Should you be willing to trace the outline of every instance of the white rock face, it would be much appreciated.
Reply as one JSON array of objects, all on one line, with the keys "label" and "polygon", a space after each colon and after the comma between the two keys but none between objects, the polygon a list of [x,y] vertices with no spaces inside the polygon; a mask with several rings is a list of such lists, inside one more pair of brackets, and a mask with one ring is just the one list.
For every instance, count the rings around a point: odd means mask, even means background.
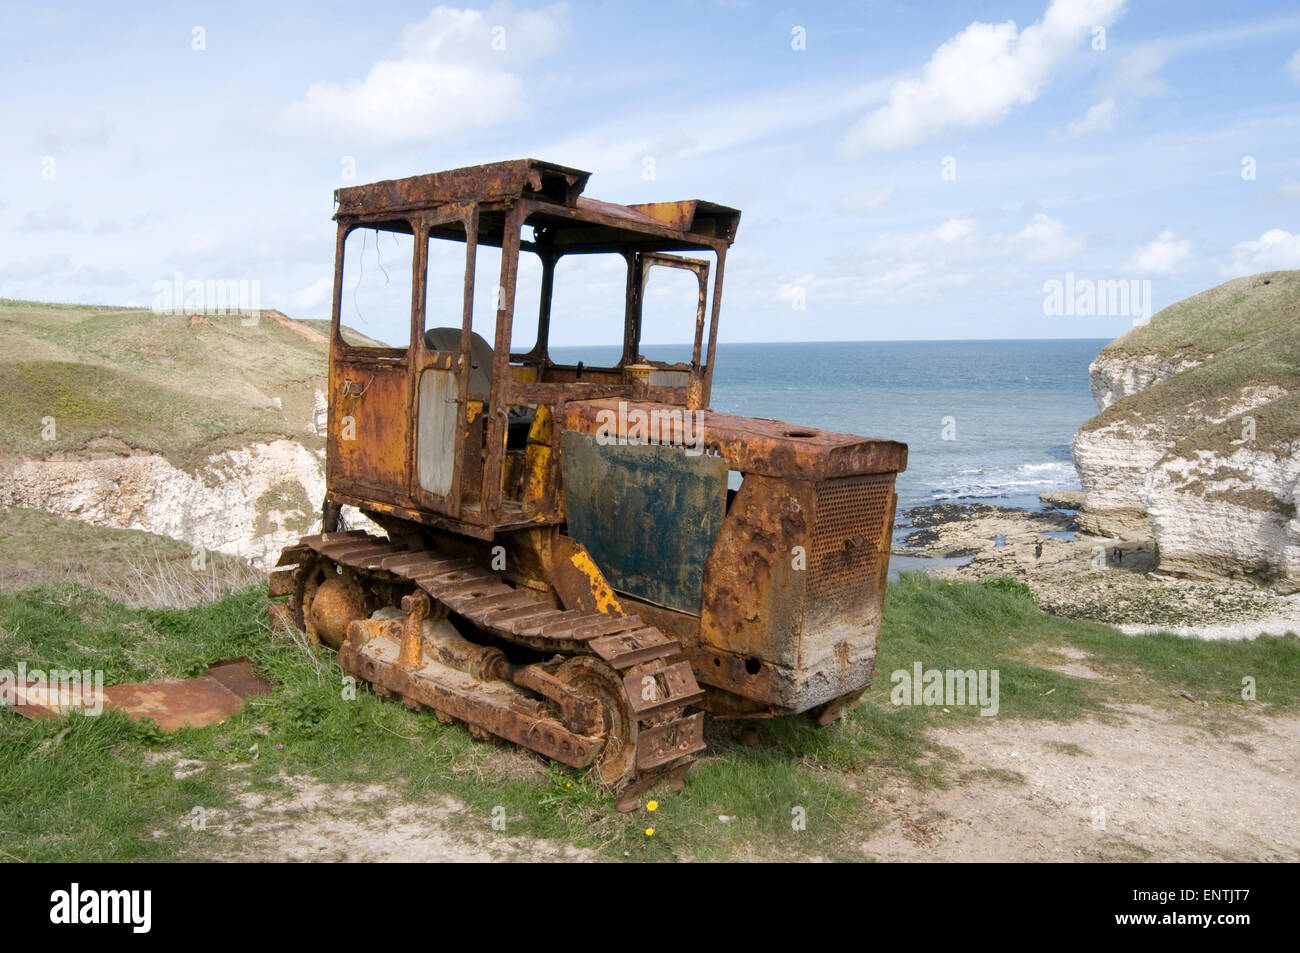
[{"label": "white rock face", "polygon": [[326,434],[328,415],[328,403],[324,393],[318,390],[314,394],[314,401],[312,419],[309,423],[309,428],[313,434],[322,435]]},{"label": "white rock face", "polygon": [[[1160,570],[1195,577],[1242,577],[1271,583],[1284,592],[1300,591],[1300,520],[1295,516],[1300,499],[1300,462],[1294,456],[1241,445],[1226,454],[1199,450],[1193,460],[1173,453],[1178,439],[1194,431],[1241,415],[1287,395],[1281,387],[1245,387],[1232,398],[1195,403],[1168,425],[1126,419],[1097,429],[1080,429],[1070,449],[1086,495],[1077,518],[1084,533],[1124,539],[1154,538],[1158,546]],[[1098,360],[1091,369],[1095,399],[1103,407],[1177,373],[1169,366],[1148,361],[1129,364]]]},{"label": "white rock face", "polygon": [[1139,392],[1182,371],[1199,365],[1201,361],[1187,360],[1175,363],[1163,360],[1153,354],[1136,357],[1107,354],[1103,352],[1089,365],[1090,389],[1099,409],[1103,410],[1122,398]]},{"label": "white rock face", "polygon": [[1080,429],[1072,440],[1071,453],[1086,496],[1078,515],[1081,529],[1090,534],[1125,539],[1160,538],[1148,521],[1150,482],[1157,467],[1181,437],[1203,427],[1219,423],[1287,395],[1280,387],[1245,387],[1233,398],[1210,402],[1200,402],[1186,409],[1178,420],[1168,425],[1141,423],[1135,420],[1120,421],[1095,429]]},{"label": "white rock face", "polygon": [[283,439],[217,454],[197,475],[181,471],[159,454],[116,455],[62,460],[26,460],[0,470],[0,505],[38,509],[101,526],[142,530],[180,540],[205,549],[242,557],[265,569],[274,564],[281,549],[306,533],[320,530],[320,507],[325,488],[322,462],[316,454],[294,441]]},{"label": "white rock face", "polygon": [[1151,471],[1145,493],[1150,522],[1159,545],[1161,569],[1190,576],[1242,576],[1276,584],[1283,593],[1300,590],[1300,518],[1296,517],[1300,494],[1300,459],[1242,447],[1227,455],[1199,451],[1194,458],[1166,457]]},{"label": "white rock face", "polygon": [[1144,495],[1146,476],[1172,446],[1173,440],[1162,439],[1146,430],[1138,430],[1127,425],[1113,425],[1097,430],[1079,430],[1071,442],[1071,456],[1079,473],[1085,497],[1077,517],[1081,531],[1093,535],[1133,540],[1149,538],[1152,534],[1147,518],[1147,506]]}]

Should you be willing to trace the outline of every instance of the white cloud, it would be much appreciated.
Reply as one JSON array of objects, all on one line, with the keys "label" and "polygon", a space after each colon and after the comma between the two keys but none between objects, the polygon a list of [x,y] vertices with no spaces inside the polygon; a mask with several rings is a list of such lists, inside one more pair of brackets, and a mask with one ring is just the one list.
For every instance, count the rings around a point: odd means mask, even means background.
[{"label": "white cloud", "polygon": [[941,242],[949,245],[973,236],[979,228],[973,219],[963,218],[961,219],[951,219],[945,222],[936,229],[933,234]]},{"label": "white cloud", "polygon": [[329,276],[324,276],[294,293],[291,299],[294,308],[301,312],[314,311],[329,303],[333,290],[333,278]]},{"label": "white cloud", "polygon": [[884,302],[894,305],[903,300],[939,300],[945,294],[976,284],[987,286],[1023,273],[1026,267],[1067,260],[1083,251],[1083,239],[1070,233],[1063,223],[1039,212],[1017,231],[991,233],[982,230],[976,218],[956,216],[926,230],[881,234],[869,242],[860,254],[835,258],[833,274],[799,274],[779,286],[775,294],[780,301],[793,301],[797,294],[804,294],[809,308]]},{"label": "white cloud", "polygon": [[1063,62],[1097,26],[1109,26],[1123,9],[1124,0],[1052,0],[1042,19],[1020,31],[1012,20],[998,25],[976,22],[938,48],[924,67],[920,78],[897,81],[890,90],[888,103],[858,122],[849,132],[842,146],[850,156],[873,150],[903,147],[927,141],[954,129],[978,128],[1003,120],[1013,107],[1033,102]]},{"label": "white cloud", "polygon": [[1292,234],[1282,229],[1273,229],[1266,232],[1256,241],[1246,241],[1238,243],[1233,250],[1232,260],[1225,270],[1236,277],[1268,271],[1300,268],[1300,234]]},{"label": "white cloud", "polygon": [[838,204],[842,210],[851,213],[861,214],[879,211],[887,206],[895,193],[895,188],[887,186],[883,187],[866,189],[841,197]]},{"label": "white cloud", "polygon": [[778,300],[789,303],[806,296],[808,286],[814,283],[815,279],[812,274],[802,274],[797,276],[791,281],[785,282],[778,286],[776,293]]},{"label": "white cloud", "polygon": [[23,217],[19,226],[20,230],[31,233],[58,231],[70,231],[77,227],[77,221],[72,215],[70,203],[58,203],[39,210],[28,211]]},{"label": "white cloud", "polygon": [[71,204],[65,202],[47,206],[42,209],[29,211],[23,217],[19,226],[20,231],[31,233],[62,232],[97,235],[105,235],[118,231],[121,227],[116,221],[103,219],[93,221],[73,215]]},{"label": "white cloud", "polygon": [[1115,74],[1108,83],[1107,90],[1112,95],[1126,95],[1131,98],[1144,98],[1163,94],[1167,88],[1164,82],[1157,74],[1168,61],[1168,53],[1158,44],[1146,44],[1131,51],[1122,60]]},{"label": "white cloud", "polygon": [[1070,135],[1075,136],[1110,130],[1120,112],[1130,109],[1142,99],[1163,94],[1167,87],[1157,74],[1168,60],[1168,53],[1158,45],[1148,44],[1134,49],[1120,60],[1118,66],[1101,90],[1103,98],[1089,109],[1084,116],[1070,123],[1067,130]]},{"label": "white cloud", "polygon": [[378,61],[363,79],[342,82],[320,81],[310,84],[303,98],[282,109],[282,119],[289,129],[308,135],[351,136],[382,148],[431,141],[443,141],[469,129],[489,126],[519,113],[526,98],[526,83],[513,69],[554,49],[567,31],[567,8],[562,5],[534,11],[517,11],[501,4],[484,11],[438,6],[423,20],[404,29],[396,58]]},{"label": "white cloud", "polygon": [[1039,213],[1007,243],[1007,247],[1025,261],[1035,262],[1044,261],[1064,261],[1078,254],[1083,248],[1083,239],[1069,235],[1063,222],[1051,219],[1043,213]]},{"label": "white cloud", "polygon": [[868,290],[886,290],[910,284],[928,273],[929,267],[926,263],[914,262],[873,275],[867,279],[866,286]]},{"label": "white cloud", "polygon": [[1300,83],[1300,50],[1297,50],[1287,63],[1285,67],[1286,71],[1293,82]]},{"label": "white cloud", "polygon": [[58,154],[81,147],[101,147],[109,143],[113,130],[103,116],[87,112],[67,112],[46,121],[37,133],[35,144],[43,153]]},{"label": "white cloud", "polygon": [[1191,241],[1175,239],[1173,231],[1165,230],[1160,233],[1156,239],[1135,249],[1123,267],[1127,270],[1145,274],[1171,274],[1177,265],[1189,257],[1191,252]]},{"label": "white cloud", "polygon": [[868,245],[868,253],[875,264],[893,270],[900,265],[922,264],[937,267],[956,262],[966,263],[1004,259],[1015,259],[1025,262],[1062,261],[1078,254],[1084,245],[1081,239],[1068,233],[1064,223],[1039,212],[1017,233],[985,234],[973,218],[953,218],[930,230],[912,233],[892,233],[879,236]]},{"label": "white cloud", "polygon": [[1074,136],[1109,130],[1113,127],[1117,104],[1114,98],[1108,97],[1088,109],[1084,116],[1071,122],[1068,127],[1069,134]]}]

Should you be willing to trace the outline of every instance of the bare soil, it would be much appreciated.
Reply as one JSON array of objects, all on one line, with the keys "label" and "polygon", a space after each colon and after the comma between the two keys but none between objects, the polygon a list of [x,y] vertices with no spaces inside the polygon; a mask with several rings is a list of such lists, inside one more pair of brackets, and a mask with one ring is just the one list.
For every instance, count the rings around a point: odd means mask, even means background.
[{"label": "bare soil", "polygon": [[[931,737],[955,756],[947,789],[916,789],[904,778],[887,779],[862,796],[884,823],[857,846],[865,860],[915,862],[942,861],[1300,861],[1300,717],[1200,716],[1145,706],[1130,706],[1069,724],[988,718],[960,727],[934,729]],[[279,790],[243,792],[241,812],[211,812],[206,827],[212,838],[194,859],[256,861],[586,862],[598,859],[593,852],[521,835],[493,829],[491,817],[473,816],[452,797],[414,806],[381,785],[331,786],[306,778],[285,778]],[[200,764],[187,761],[176,770],[203,770]]]},{"label": "bare soil", "polygon": [[210,811],[205,830],[213,836],[195,859],[249,862],[466,862],[470,863],[588,861],[595,855],[579,848],[510,833],[510,817],[504,817],[504,830],[494,829],[492,816],[470,816],[465,807],[451,797],[441,797],[431,804],[412,805],[383,785],[327,785],[308,778],[284,778],[281,789],[270,791],[246,791],[239,796],[240,812]]},{"label": "bare soil", "polygon": [[958,753],[957,781],[947,790],[915,791],[902,782],[880,786],[873,805],[890,820],[860,845],[865,857],[885,861],[1300,861],[1300,717],[1242,718],[1236,724],[1197,725],[1184,716],[1154,708],[1131,705],[1119,715],[1068,723],[980,719],[972,726],[933,731],[934,740]]}]

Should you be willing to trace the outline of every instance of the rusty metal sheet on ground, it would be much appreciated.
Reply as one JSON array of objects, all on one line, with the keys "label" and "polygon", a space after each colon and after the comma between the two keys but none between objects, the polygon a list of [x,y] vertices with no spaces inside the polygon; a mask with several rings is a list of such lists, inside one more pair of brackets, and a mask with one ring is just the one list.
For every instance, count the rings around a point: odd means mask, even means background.
[{"label": "rusty metal sheet on ground", "polygon": [[205,676],[190,679],[118,684],[98,689],[90,685],[72,687],[55,684],[25,684],[16,686],[14,711],[26,717],[59,717],[73,711],[117,710],[136,720],[152,718],[162,731],[173,731],[185,726],[200,727],[226,719],[240,710],[247,695],[269,693],[271,684],[253,671],[247,659],[231,659],[210,666]]},{"label": "rusty metal sheet on ground", "polygon": [[664,606],[695,613],[700,611],[704,568],[725,515],[728,465],[719,456],[689,454],[678,446],[601,444],[594,435],[565,431],[562,458],[569,535],[583,544],[615,589]]}]

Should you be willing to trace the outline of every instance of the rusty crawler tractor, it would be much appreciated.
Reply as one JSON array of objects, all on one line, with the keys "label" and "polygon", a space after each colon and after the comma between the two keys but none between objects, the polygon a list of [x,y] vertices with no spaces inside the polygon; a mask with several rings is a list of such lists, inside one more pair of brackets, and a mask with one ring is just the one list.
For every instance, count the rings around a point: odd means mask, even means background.
[{"label": "rusty crawler tractor", "polygon": [[[270,581],[274,613],[337,651],[340,666],[381,693],[466,724],[474,736],[503,738],[573,767],[590,769],[630,811],[661,778],[675,791],[704,743],[702,715],[749,719],[808,712],[827,725],[855,704],[873,674],[895,505],[894,478],[906,465],[906,445],[709,411],[724,261],[741,216],[735,209],[697,200],[620,206],[582,196],[589,173],[535,160],[518,160],[340,189],[330,352],[325,530],[285,550]],[[627,272],[621,359],[609,367],[555,363],[548,349],[556,268],[572,256],[605,255]],[[358,229],[411,237],[409,337],[393,348],[359,336],[343,323],[345,240]],[[670,268],[689,273],[683,325],[694,317],[693,350],[680,364],[648,360],[640,353],[646,286]],[[455,278],[459,323],[433,308],[431,249],[463,242],[463,285]],[[356,507],[387,534],[338,530],[342,505]],[[521,262],[532,256],[541,300],[517,300]],[[515,352],[522,316],[535,307],[538,321],[530,350]],[[491,345],[473,330],[476,318],[495,335]],[[388,255],[386,276],[408,266]],[[498,291],[483,308],[484,288]]]}]

